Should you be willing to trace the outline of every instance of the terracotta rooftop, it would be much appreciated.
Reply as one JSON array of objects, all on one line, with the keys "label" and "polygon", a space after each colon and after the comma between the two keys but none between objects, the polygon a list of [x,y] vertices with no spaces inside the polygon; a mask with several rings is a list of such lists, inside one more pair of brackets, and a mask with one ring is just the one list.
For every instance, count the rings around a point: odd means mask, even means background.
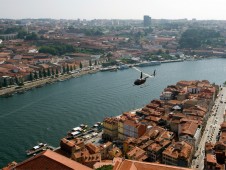
[{"label": "terracotta rooftop", "polygon": [[130,157],[135,160],[143,161],[143,160],[147,159],[147,155],[146,151],[145,151],[142,149],[138,147],[134,147],[133,149],[128,152],[127,153],[128,157]]},{"label": "terracotta rooftop", "polygon": [[81,150],[76,152],[72,153],[72,158],[79,159],[77,158],[86,157],[84,156],[88,157],[90,155],[89,151],[85,148]]},{"label": "terracotta rooftop", "polygon": [[179,135],[183,135],[186,134],[192,136],[194,136],[196,132],[198,127],[198,123],[194,121],[188,121],[184,123],[181,123],[180,126],[181,130]]},{"label": "terracotta rooftop", "polygon": [[186,158],[184,159],[189,159],[190,155],[192,154],[192,150],[193,150],[192,146],[190,145],[186,142],[182,141],[183,142],[177,142],[167,147],[163,153],[164,154],[177,159],[177,158],[182,157]]},{"label": "terracotta rooftop", "polygon": [[55,169],[74,170],[91,170],[90,168],[83,165],[59,154],[50,150],[47,150],[35,156],[28,159],[23,162],[16,165],[15,169],[19,170],[30,169],[34,170],[47,169]]},{"label": "terracotta rooftop", "polygon": [[114,124],[118,124],[119,119],[115,117],[107,117],[109,118],[105,118],[103,122],[106,123],[116,125]]},{"label": "terracotta rooftop", "polygon": [[74,147],[75,145],[76,144],[72,141],[65,139],[67,138],[62,138],[61,141],[61,143],[65,144],[70,147]]},{"label": "terracotta rooftop", "polygon": [[84,146],[87,148],[91,154],[97,153],[100,152],[100,148],[95,145],[92,143],[88,143]]},{"label": "terracotta rooftop", "polygon": [[175,166],[171,166],[162,164],[150,163],[146,162],[142,162],[131,160],[126,160],[128,159],[124,160],[120,162],[120,161],[114,164],[116,165],[114,166],[113,170],[192,170],[189,168],[184,168]]},{"label": "terracotta rooftop", "polygon": [[182,81],[184,80],[177,82],[177,84],[175,85],[180,86],[184,86],[182,87],[186,86],[189,86],[193,84],[195,82],[191,81]]},{"label": "terracotta rooftop", "polygon": [[84,164],[85,163],[92,162],[100,162],[101,160],[101,154],[99,153],[94,153],[96,154],[91,154],[88,156],[83,156],[84,161],[83,159]]}]

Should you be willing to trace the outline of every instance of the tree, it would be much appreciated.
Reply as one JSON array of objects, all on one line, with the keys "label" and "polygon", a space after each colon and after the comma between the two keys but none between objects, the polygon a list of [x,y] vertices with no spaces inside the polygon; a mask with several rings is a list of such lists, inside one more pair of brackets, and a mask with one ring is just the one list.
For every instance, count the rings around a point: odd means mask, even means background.
[{"label": "tree", "polygon": [[220,46],[222,45],[219,40],[221,37],[220,33],[214,30],[203,28],[190,28],[192,29],[188,29],[184,32],[183,32],[179,41],[179,44],[180,48],[189,48],[196,49],[201,47],[210,46],[208,45],[215,46],[215,47],[219,45]]},{"label": "tree", "polygon": [[58,68],[56,68],[56,75],[60,74],[59,73]]},{"label": "tree", "polygon": [[156,54],[159,55],[161,55],[163,53],[161,49],[159,49]]},{"label": "tree", "polygon": [[42,72],[43,71],[39,70],[39,78],[42,78],[43,76]]},{"label": "tree", "polygon": [[111,165],[105,165],[101,166],[102,167],[95,169],[98,170],[112,170],[113,168],[113,166]]},{"label": "tree", "polygon": [[20,39],[24,39],[26,37],[27,33],[25,30],[20,30],[17,35],[18,38]]},{"label": "tree", "polygon": [[97,65],[97,60],[95,60],[95,65]]},{"label": "tree", "polygon": [[93,61],[89,60],[89,66],[92,66],[92,62]]},{"label": "tree", "polygon": [[46,53],[54,55],[58,54],[57,53],[57,52],[54,48],[46,46],[43,46],[39,48],[39,52],[42,53]]},{"label": "tree", "polygon": [[63,66],[63,75],[66,71],[66,69],[64,65]]},{"label": "tree", "polygon": [[43,76],[46,77],[47,77],[47,74],[45,69],[43,69]]},{"label": "tree", "polygon": [[67,63],[67,73],[69,73],[70,69],[69,70],[69,65]]},{"label": "tree", "polygon": [[83,67],[82,63],[80,61],[80,69],[84,68]]},{"label": "tree", "polygon": [[53,76],[54,74],[55,76],[55,73],[53,67],[51,71]]},{"label": "tree", "polygon": [[70,71],[74,70],[73,69],[71,64],[70,67]]},{"label": "tree", "polygon": [[3,87],[7,87],[8,86],[8,82],[7,78],[4,78],[3,83]]},{"label": "tree", "polygon": [[51,76],[50,68],[48,68],[47,71],[47,75],[50,76]]},{"label": "tree", "polygon": [[15,80],[16,84],[19,85],[19,80],[17,76],[16,75]]},{"label": "tree", "polygon": [[16,84],[15,83],[15,81],[13,77],[12,76],[9,80],[9,84],[12,85]]},{"label": "tree", "polygon": [[27,35],[25,39],[28,40],[38,40],[38,35],[36,33],[32,32],[32,33]]},{"label": "tree", "polygon": [[24,81],[23,77],[20,77],[19,80],[19,86],[20,86],[24,85]]},{"label": "tree", "polygon": [[35,71],[34,75],[34,79],[38,79],[38,75],[36,71]]},{"label": "tree", "polygon": [[29,76],[30,81],[33,81],[34,77],[32,72],[30,72],[30,78]]}]

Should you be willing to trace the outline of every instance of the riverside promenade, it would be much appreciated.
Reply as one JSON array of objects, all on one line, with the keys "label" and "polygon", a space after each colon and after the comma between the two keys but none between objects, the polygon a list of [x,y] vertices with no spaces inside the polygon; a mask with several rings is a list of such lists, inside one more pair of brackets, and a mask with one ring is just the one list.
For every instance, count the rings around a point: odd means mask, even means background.
[{"label": "riverside promenade", "polygon": [[70,74],[59,75],[58,77],[48,77],[31,81],[29,82],[24,82],[24,85],[19,88],[15,88],[19,86],[17,86],[15,85],[0,89],[0,96],[2,96],[19,92],[23,92],[29,90],[33,88],[45,86],[43,85],[47,84],[54,83],[54,82],[66,80],[72,78],[80,77],[81,76],[87,74],[95,73],[99,71],[100,70],[96,69],[94,70],[84,70],[78,73]]}]

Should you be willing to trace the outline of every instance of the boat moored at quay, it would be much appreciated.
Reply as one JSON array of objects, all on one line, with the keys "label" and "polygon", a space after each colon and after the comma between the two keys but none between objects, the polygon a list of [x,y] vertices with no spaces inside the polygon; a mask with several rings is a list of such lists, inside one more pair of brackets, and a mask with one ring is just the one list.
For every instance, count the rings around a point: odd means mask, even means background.
[{"label": "boat moored at quay", "polygon": [[49,148],[47,144],[45,143],[37,143],[39,144],[30,149],[26,151],[27,156],[29,156],[37,153],[47,149]]},{"label": "boat moored at quay", "polygon": [[161,62],[159,61],[145,61],[140,63],[135,65],[135,66],[140,67],[153,66],[157,65],[161,65]]}]

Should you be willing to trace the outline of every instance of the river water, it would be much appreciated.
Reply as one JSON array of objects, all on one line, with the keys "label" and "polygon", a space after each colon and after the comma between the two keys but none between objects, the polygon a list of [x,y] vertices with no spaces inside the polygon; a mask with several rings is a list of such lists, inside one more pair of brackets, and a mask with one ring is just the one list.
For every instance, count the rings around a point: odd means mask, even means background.
[{"label": "river water", "polygon": [[67,132],[72,128],[80,125],[81,123],[90,125],[90,126],[106,117],[119,115],[123,112],[142,107],[153,99],[158,98],[160,94],[167,85],[174,84],[180,80],[208,80],[212,83],[221,84],[226,80],[226,59],[206,59],[208,60],[191,61],[172,63],[168,63],[157,66],[146,67],[140,68],[145,72],[152,74],[153,70],[157,69],[157,74],[155,78],[147,79],[146,85],[142,88],[133,85],[134,80],[140,76],[140,73],[133,69],[129,69],[115,72],[99,72],[95,74],[90,74],[80,77],[53,84],[40,88],[29,91],[24,94],[17,94],[10,98],[0,98],[0,168],[12,161],[20,162],[26,158],[25,151],[40,142],[45,142],[54,146],[59,146],[60,139],[65,136]]}]

